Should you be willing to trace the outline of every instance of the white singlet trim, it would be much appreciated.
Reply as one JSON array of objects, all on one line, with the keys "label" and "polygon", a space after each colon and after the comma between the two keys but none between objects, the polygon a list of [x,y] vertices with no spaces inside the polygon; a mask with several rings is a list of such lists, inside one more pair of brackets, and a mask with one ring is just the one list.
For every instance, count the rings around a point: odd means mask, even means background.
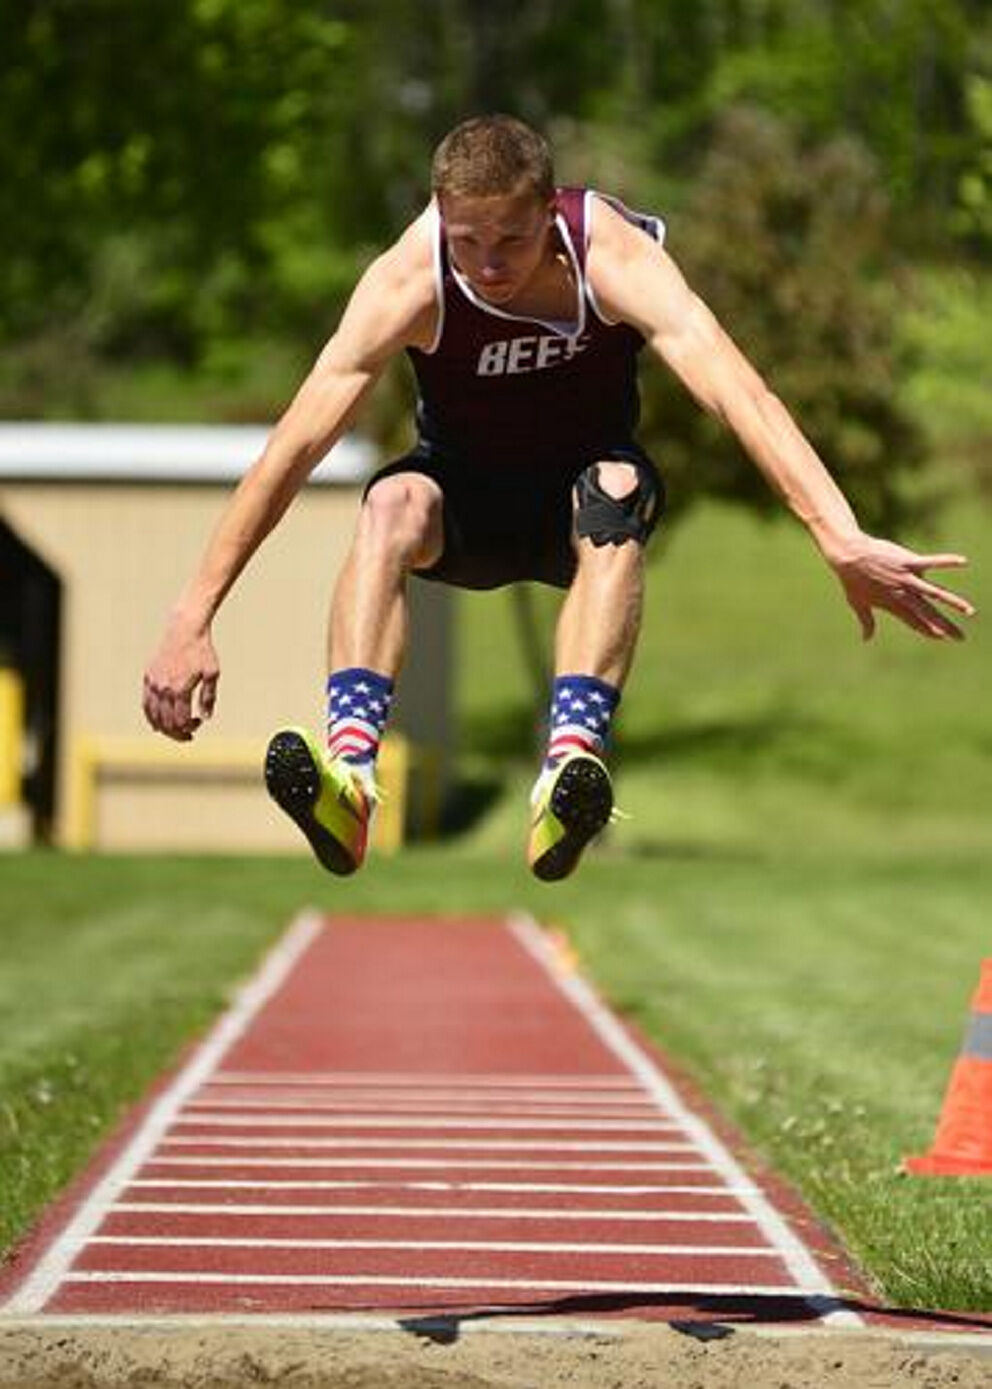
[{"label": "white singlet trim", "polygon": [[429,233],[431,237],[435,285],[435,296],[437,307],[437,322],[434,336],[429,346],[425,350],[426,355],[433,355],[439,348],[444,329],[445,317],[445,301],[440,239],[441,219],[436,199],[432,199],[428,207],[429,225]]},{"label": "white singlet trim", "polygon": [[[603,201],[607,201],[594,189],[586,189],[585,196],[584,220],[586,261],[588,265],[588,254],[592,232],[593,200],[598,197]],[[594,311],[601,322],[608,326],[617,326],[620,320],[610,318],[603,311],[597,302],[588,274],[585,279],[585,292]],[[637,214],[647,217],[653,225],[650,234],[659,246],[664,244],[667,228],[663,218],[653,214]]]}]

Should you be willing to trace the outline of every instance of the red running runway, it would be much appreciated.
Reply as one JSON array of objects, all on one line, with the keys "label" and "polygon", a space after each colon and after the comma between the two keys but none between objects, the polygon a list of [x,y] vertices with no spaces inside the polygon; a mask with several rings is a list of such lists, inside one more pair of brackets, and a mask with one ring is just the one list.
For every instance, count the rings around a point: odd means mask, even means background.
[{"label": "red running runway", "polygon": [[657,1061],[603,1005],[544,933],[528,920],[370,920],[305,918],[296,923],[228,1014],[100,1160],[54,1228],[19,1258],[4,1315],[326,1314],[383,1311],[423,1314],[625,1313],[639,1317],[848,1320],[822,1265],[772,1198],[678,1094]]}]

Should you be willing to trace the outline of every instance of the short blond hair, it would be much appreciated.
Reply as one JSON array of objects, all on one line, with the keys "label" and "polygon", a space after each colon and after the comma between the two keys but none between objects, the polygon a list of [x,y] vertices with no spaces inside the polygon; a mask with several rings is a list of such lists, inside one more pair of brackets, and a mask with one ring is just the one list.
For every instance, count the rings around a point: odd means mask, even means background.
[{"label": "short blond hair", "polygon": [[553,198],[555,187],[553,160],[549,146],[542,136],[517,118],[500,113],[467,119],[451,130],[436,148],[432,164],[432,190],[436,196],[484,197],[513,195],[529,189],[542,200]]}]

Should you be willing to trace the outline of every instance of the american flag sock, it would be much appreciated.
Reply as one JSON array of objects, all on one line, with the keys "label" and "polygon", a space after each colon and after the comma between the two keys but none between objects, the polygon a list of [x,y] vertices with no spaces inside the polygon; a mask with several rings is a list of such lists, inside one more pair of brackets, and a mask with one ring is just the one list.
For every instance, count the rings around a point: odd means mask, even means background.
[{"label": "american flag sock", "polygon": [[342,758],[353,766],[365,782],[371,783],[375,760],[392,701],[394,683],[391,678],[366,668],[352,667],[332,672],[326,686],[328,701],[327,748],[329,758]]},{"label": "american flag sock", "polygon": [[557,676],[553,683],[548,747],[543,770],[552,769],[568,753],[582,751],[601,756],[605,748],[612,717],[620,700],[620,690],[596,677],[579,674]]}]

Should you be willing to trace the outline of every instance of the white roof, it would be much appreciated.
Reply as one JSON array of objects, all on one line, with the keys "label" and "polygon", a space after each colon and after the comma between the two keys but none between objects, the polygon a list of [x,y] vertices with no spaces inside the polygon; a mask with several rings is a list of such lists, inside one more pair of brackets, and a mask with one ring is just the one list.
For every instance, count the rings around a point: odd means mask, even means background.
[{"label": "white roof", "polygon": [[[21,422],[0,422],[0,480],[79,481],[218,482],[237,480],[260,454],[271,431],[265,426],[96,424]],[[376,448],[366,440],[350,434],[341,440],[311,474],[312,483],[353,484],[367,477],[377,461]]]}]

